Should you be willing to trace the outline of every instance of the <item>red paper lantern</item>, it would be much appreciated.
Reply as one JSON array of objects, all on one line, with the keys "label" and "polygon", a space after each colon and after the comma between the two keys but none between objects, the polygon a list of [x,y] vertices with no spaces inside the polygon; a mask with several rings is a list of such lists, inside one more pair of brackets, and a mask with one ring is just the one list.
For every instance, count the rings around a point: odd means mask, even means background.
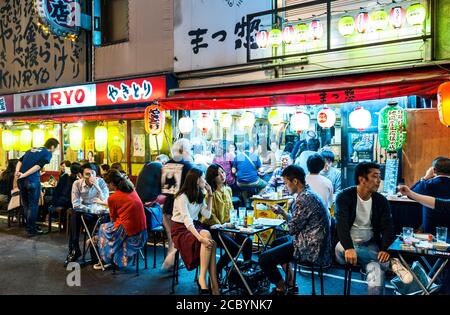
[{"label": "red paper lantern", "polygon": [[163,132],[165,125],[165,111],[160,107],[162,106],[157,105],[153,105],[147,106],[145,110],[144,121],[144,126],[147,133],[154,135],[156,135],[162,132]]},{"label": "red paper lantern", "polygon": [[398,29],[402,27],[404,25],[406,17],[406,11],[400,6],[395,6],[397,7],[393,7],[390,11],[389,20],[390,24],[394,29]]},{"label": "red paper lantern", "polygon": [[268,44],[269,34],[269,32],[265,30],[259,30],[256,36],[256,42],[260,49],[261,48],[266,48]]},{"label": "red paper lantern", "polygon": [[314,19],[310,24],[310,31],[311,37],[315,40],[319,40],[322,38],[324,31],[322,23],[321,24],[320,20]]},{"label": "red paper lantern", "polygon": [[360,33],[365,33],[368,31],[370,23],[370,17],[368,12],[360,12],[356,17],[355,22],[355,26],[356,30]]}]

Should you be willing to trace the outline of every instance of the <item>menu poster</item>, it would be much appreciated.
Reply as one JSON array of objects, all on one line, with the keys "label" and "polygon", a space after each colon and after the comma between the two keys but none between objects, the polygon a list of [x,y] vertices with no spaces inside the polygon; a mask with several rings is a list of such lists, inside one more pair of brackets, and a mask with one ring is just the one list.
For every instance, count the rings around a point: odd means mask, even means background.
[{"label": "menu poster", "polygon": [[358,162],[367,161],[373,161],[374,139],[374,133],[352,133],[350,138],[351,148],[351,155],[354,155],[355,151],[358,158]]},{"label": "menu poster", "polygon": [[387,159],[386,164],[385,172],[384,185],[384,192],[388,194],[389,195],[394,195],[396,194],[396,190],[398,174],[399,160],[397,159]]},{"label": "menu poster", "polygon": [[134,151],[133,156],[136,157],[145,157],[145,134],[135,134],[133,138],[133,143]]}]

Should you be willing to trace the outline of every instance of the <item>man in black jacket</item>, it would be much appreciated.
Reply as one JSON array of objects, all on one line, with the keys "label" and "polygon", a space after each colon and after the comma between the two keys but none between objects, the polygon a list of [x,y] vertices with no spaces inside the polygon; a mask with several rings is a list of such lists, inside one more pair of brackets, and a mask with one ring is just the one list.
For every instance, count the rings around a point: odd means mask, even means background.
[{"label": "man in black jacket", "polygon": [[411,283],[413,279],[411,274],[401,264],[397,258],[391,259],[387,250],[395,238],[390,208],[387,199],[377,191],[381,182],[380,166],[375,163],[363,162],[358,164],[355,170],[355,186],[343,190],[336,196],[336,228],[339,241],[335,249],[336,258],[339,263],[356,265],[358,263],[366,268],[369,294],[382,294],[384,290],[384,273],[391,263],[392,270],[406,283]]}]

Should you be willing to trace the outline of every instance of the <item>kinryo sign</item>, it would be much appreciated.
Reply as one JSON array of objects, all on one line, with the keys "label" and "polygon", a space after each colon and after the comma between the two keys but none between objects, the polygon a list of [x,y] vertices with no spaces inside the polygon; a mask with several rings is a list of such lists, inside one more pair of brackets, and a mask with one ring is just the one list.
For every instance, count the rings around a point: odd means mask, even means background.
[{"label": "kinryo sign", "polygon": [[79,0],[35,0],[35,5],[39,20],[38,24],[46,33],[50,32],[58,36],[61,36],[71,40],[76,40],[80,32],[81,24],[81,9]]}]

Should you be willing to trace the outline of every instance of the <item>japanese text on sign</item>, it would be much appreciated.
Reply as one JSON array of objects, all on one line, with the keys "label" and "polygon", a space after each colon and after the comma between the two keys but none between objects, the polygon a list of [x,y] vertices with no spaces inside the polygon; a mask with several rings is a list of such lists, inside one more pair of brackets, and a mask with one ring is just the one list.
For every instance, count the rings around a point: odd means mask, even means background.
[{"label": "japanese text on sign", "polygon": [[141,84],[134,82],[130,85],[122,83],[118,86],[114,84],[109,84],[107,90],[107,98],[114,103],[120,100],[128,101],[133,99],[137,101],[142,100],[147,100],[151,98],[152,94],[152,84],[145,79]]}]

